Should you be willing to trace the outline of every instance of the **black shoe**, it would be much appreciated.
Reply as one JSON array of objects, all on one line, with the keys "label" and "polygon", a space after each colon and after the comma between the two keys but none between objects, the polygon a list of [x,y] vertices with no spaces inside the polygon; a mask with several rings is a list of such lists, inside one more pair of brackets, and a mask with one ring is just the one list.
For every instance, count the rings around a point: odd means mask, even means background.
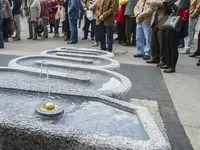
[{"label": "black shoe", "polygon": [[131,43],[124,43],[123,46],[126,46],[131,47],[132,46]]},{"label": "black shoe", "polygon": [[33,39],[33,37],[29,37],[29,38],[26,39],[29,40]]},{"label": "black shoe", "polygon": [[85,37],[83,37],[82,40],[87,40],[87,38]]},{"label": "black shoe", "polygon": [[53,33],[53,31],[48,32],[51,33]]},{"label": "black shoe", "polygon": [[167,68],[169,69],[164,70],[164,73],[175,73],[176,72],[175,69],[171,68]]},{"label": "black shoe", "polygon": [[193,57],[200,56],[200,51],[198,50],[193,53],[194,54],[189,55],[189,57]]},{"label": "black shoe", "polygon": [[143,58],[143,60],[147,60],[151,59],[150,56],[145,55]]},{"label": "black shoe", "polygon": [[68,42],[66,43],[68,44],[76,44],[78,42],[70,41]]},{"label": "black shoe", "polygon": [[134,57],[139,58],[143,58],[144,56],[145,55],[137,54],[135,55],[134,56]]},{"label": "black shoe", "polygon": [[92,41],[94,41],[94,38],[91,38]]},{"label": "black shoe", "polygon": [[153,64],[157,64],[161,61],[158,59],[151,59],[146,62],[147,63]]},{"label": "black shoe", "polygon": [[160,67],[167,65],[163,62],[159,62],[161,63],[157,64],[157,67],[160,68],[162,68]]},{"label": "black shoe", "polygon": [[171,68],[167,65],[164,65],[159,68],[163,69],[167,69]]},{"label": "black shoe", "polygon": [[200,58],[196,64],[198,66],[200,66]]},{"label": "black shoe", "polygon": [[4,42],[8,42],[8,39],[4,39]]},{"label": "black shoe", "polygon": [[44,36],[44,38],[48,38],[48,36]]},{"label": "black shoe", "polygon": [[118,37],[113,40],[117,41],[119,40],[119,37]]},{"label": "black shoe", "polygon": [[37,40],[37,38],[32,38],[32,40]]}]

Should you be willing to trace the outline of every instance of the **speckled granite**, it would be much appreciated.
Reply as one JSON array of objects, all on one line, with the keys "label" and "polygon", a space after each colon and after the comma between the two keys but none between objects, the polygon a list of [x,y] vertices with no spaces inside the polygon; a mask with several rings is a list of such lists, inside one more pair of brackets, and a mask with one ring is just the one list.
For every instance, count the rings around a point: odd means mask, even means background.
[{"label": "speckled granite", "polygon": [[[86,92],[81,94],[77,92],[71,96],[69,95],[51,95],[57,99],[53,100],[58,102],[61,98],[62,99],[61,103],[64,105],[64,109],[69,110],[67,106],[68,101],[74,102],[76,105],[80,106],[83,101],[87,102],[88,101],[96,104],[98,109],[104,108],[105,111],[99,111],[95,114],[85,115],[90,124],[89,128],[85,128],[73,123],[76,119],[64,123],[57,120],[44,120],[35,114],[33,110],[36,105],[42,101],[43,101],[45,93],[41,93],[41,99],[34,97],[37,93],[31,92],[2,89],[0,89],[1,104],[0,108],[6,107],[6,109],[1,109],[0,114],[0,144],[2,150],[69,150],[169,150],[169,146],[166,142],[146,109],[138,107],[129,103],[124,102],[101,95],[96,93],[94,96],[88,96],[92,94]],[[63,120],[74,118],[74,113],[82,118],[84,114],[83,111],[87,109],[81,107],[81,109],[77,109],[65,114],[66,118]],[[110,118],[116,118],[106,126],[107,123],[103,121],[107,118],[103,115],[108,108],[109,111],[106,113],[110,114]],[[121,130],[119,129],[125,127],[127,123],[131,123],[130,118],[137,126],[126,128]],[[92,117],[99,113],[98,121],[94,123]],[[116,117],[108,112],[114,109],[117,112],[113,114],[120,114]],[[109,126],[115,132],[114,136],[110,129],[106,130]],[[96,129],[99,121],[101,131]],[[116,120],[123,124],[115,124]],[[73,125],[69,126],[71,122]]]},{"label": "speckled granite", "polygon": [[97,56],[101,56],[110,58],[114,58],[116,56],[113,53],[105,51],[93,49],[84,48],[70,47],[60,47],[58,48],[57,48],[53,50],[47,50],[42,52],[41,54],[54,55],[56,55],[57,52],[63,52],[67,55],[73,54],[80,55],[80,54],[82,55]]},{"label": "speckled granite", "polygon": [[96,92],[112,97],[123,99],[127,97],[131,89],[132,85],[128,78],[122,75],[112,71],[107,70],[95,69],[85,69],[85,75],[76,75],[60,72],[48,71],[49,75],[49,84],[48,82],[46,73],[45,68],[40,78],[40,69],[31,68],[23,70],[24,68],[19,69],[15,68],[1,67],[0,70],[0,87],[9,88],[21,89],[26,90],[46,92],[59,93],[67,94],[79,92],[83,93],[89,91],[92,93]]}]

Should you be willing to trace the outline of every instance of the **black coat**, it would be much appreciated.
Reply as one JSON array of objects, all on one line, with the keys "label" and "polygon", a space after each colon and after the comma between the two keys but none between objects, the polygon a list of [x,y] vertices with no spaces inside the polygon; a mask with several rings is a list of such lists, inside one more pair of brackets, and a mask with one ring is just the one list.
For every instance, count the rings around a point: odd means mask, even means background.
[{"label": "black coat", "polygon": [[21,14],[21,12],[22,0],[13,0],[14,5],[13,8],[13,12],[12,10],[13,15]]}]

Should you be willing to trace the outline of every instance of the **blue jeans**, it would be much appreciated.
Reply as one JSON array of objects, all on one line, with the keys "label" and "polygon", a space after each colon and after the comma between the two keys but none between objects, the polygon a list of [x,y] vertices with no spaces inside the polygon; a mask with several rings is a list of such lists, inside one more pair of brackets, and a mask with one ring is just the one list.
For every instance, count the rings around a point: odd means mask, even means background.
[{"label": "blue jeans", "polygon": [[71,34],[70,40],[73,42],[78,42],[78,34],[77,23],[77,19],[73,19],[69,18],[69,23]]},{"label": "blue jeans", "polygon": [[189,22],[188,35],[189,36],[184,39],[185,45],[185,50],[190,50],[192,43],[194,39],[195,33],[195,28],[197,24],[199,18],[198,17],[196,18],[191,20],[190,18]]},{"label": "blue jeans", "polygon": [[[136,38],[136,45],[138,52],[138,54],[142,55],[151,56],[151,38],[152,30],[149,24],[144,24],[140,22],[138,24],[137,22]],[[146,43],[146,48],[145,45],[145,41]]]},{"label": "blue jeans", "polygon": [[[102,22],[98,25],[97,26],[97,31],[99,42],[100,40],[101,49],[106,51],[107,50],[111,52],[112,52],[113,48],[113,26],[106,26],[105,27],[104,22]],[[106,37],[107,39],[107,49],[106,46]]]}]

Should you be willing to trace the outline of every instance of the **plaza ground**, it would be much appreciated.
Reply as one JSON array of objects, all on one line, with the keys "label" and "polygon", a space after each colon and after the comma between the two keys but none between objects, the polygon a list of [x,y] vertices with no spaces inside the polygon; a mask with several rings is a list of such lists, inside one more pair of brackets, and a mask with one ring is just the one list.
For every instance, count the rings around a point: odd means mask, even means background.
[{"label": "plaza ground", "polygon": [[[153,65],[149,65],[145,63],[142,59],[133,58],[133,55],[137,53],[136,48],[134,47],[124,47],[115,42],[114,47],[114,52],[116,55],[116,60],[120,61],[121,67],[120,73],[126,76],[131,80],[133,87],[131,93],[131,98],[144,101],[156,102],[168,137],[171,144],[173,150],[200,150],[200,114],[199,116],[200,108],[200,68],[195,65],[198,59],[196,58],[190,58],[186,55],[180,55],[177,67],[177,73],[173,74],[165,74]],[[36,55],[40,54],[44,50],[51,49],[63,46],[71,46],[85,48],[91,48],[92,41],[88,40],[84,41],[81,40],[83,34],[81,30],[79,30],[79,43],[75,45],[68,45],[64,42],[62,37],[58,38],[53,38],[53,34],[49,34],[49,39],[40,39],[36,41],[26,40],[28,36],[28,27],[26,17],[22,21],[22,40],[17,42],[10,40],[10,42],[5,44],[5,49],[0,50],[0,66],[6,66],[9,61],[14,58],[18,56],[29,55]],[[196,41],[194,41],[193,48],[193,52],[196,48]]]}]

